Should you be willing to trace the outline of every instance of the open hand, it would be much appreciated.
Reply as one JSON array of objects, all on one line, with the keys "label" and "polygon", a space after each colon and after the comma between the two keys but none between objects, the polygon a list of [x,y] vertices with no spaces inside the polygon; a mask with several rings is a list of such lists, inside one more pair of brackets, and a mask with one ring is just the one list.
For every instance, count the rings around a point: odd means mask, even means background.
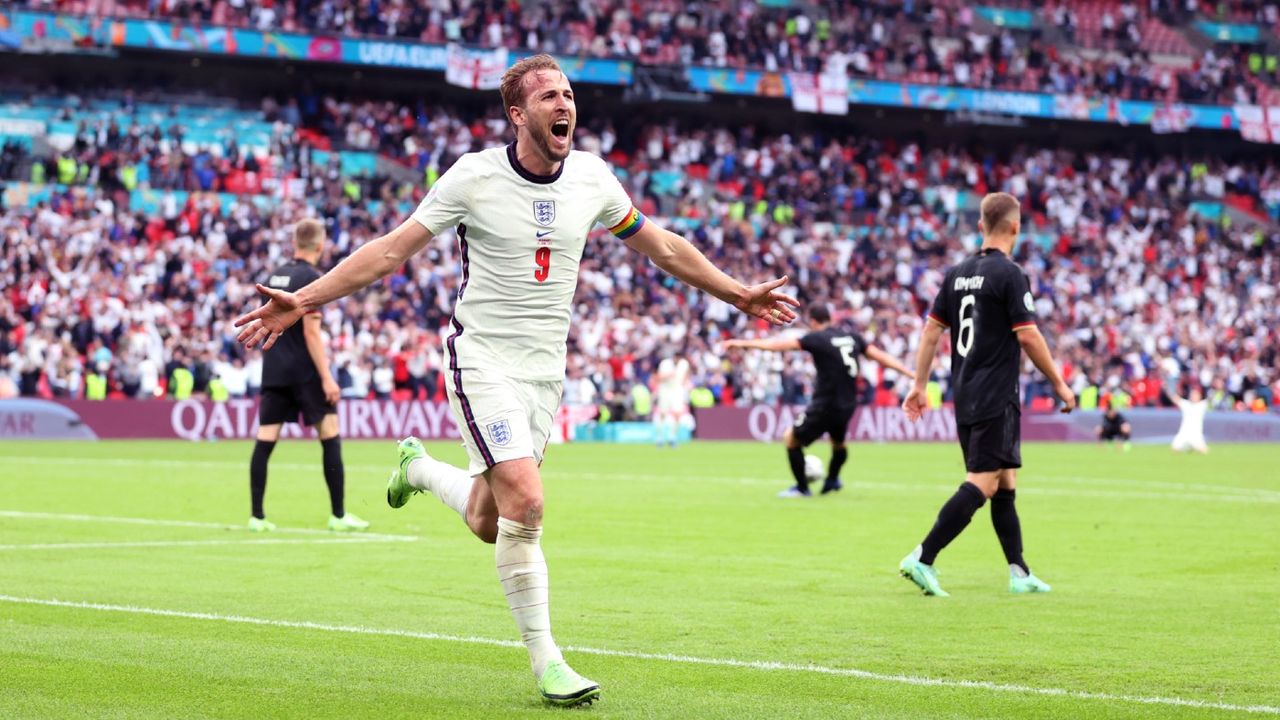
[{"label": "open hand", "polygon": [[257,284],[256,289],[262,295],[268,298],[268,302],[259,308],[241,316],[234,321],[234,326],[243,328],[237,337],[237,341],[250,348],[261,342],[263,351],[269,349],[284,331],[298,321],[306,312],[295,294]]},{"label": "open hand", "polygon": [[796,314],[792,308],[798,308],[799,302],[794,298],[776,290],[788,282],[787,275],[775,280],[749,287],[743,297],[735,303],[735,307],[748,314],[766,320],[775,326],[788,324],[796,319]]}]

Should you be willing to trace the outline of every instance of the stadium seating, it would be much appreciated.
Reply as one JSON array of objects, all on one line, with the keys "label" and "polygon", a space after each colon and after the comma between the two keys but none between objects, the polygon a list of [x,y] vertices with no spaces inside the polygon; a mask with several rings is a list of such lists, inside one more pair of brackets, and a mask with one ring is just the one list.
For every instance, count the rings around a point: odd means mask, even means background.
[{"label": "stadium seating", "polygon": [[[827,301],[893,354],[905,357],[943,266],[972,246],[975,202],[987,191],[1005,188],[1027,199],[1027,240],[1022,251],[1044,319],[1075,384],[1144,380],[1166,354],[1226,388],[1235,403],[1272,397],[1277,339],[1274,251],[1280,240],[1280,166],[1269,160],[1227,165],[1211,157],[1127,157],[1022,148],[1009,155],[977,158],[957,150],[848,137],[750,136],[725,127],[682,130],[656,125],[622,138],[589,126],[579,129],[578,146],[607,155],[642,210],[697,242],[726,271],[749,280],[788,273],[805,302]],[[210,193],[193,177],[207,144],[190,141],[155,155],[153,161],[193,172],[157,173],[130,190],[121,183],[97,114],[122,104],[121,96],[82,101],[7,100],[0,113],[68,124],[80,144],[73,154],[87,170],[56,184],[57,157],[10,146],[3,164],[12,179],[30,180],[34,164],[49,164],[44,183],[10,182],[0,220],[0,267],[9,268],[0,309],[0,368],[26,394],[80,394],[85,374],[102,366],[115,394],[146,396],[163,391],[164,380],[179,363],[194,369],[199,390],[216,372],[236,395],[252,391],[258,356],[239,350],[228,321],[255,301],[251,285],[287,254],[288,226],[307,213],[325,217],[335,245],[330,263],[401,220],[421,193],[421,183],[376,176],[353,188],[340,166],[295,155],[302,136],[343,148],[351,138],[393,154],[429,182],[463,151],[503,143],[503,124],[442,107],[417,107],[413,125],[383,122],[406,111],[385,103],[327,103],[323,118],[301,128],[284,123],[276,106],[250,111],[226,101],[218,113],[168,99],[137,103],[135,114],[150,132],[177,125],[188,140],[200,129],[210,145],[227,143],[209,117],[240,129],[262,149],[258,190]],[[626,394],[631,383],[645,380],[661,356],[679,350],[693,359],[698,384],[713,388],[722,402],[799,400],[809,382],[803,359],[755,354],[728,358],[717,345],[721,336],[767,330],[702,295],[682,289],[618,243],[596,236],[584,258],[569,361],[575,399],[588,403]],[[344,391],[350,396],[440,395],[440,337],[457,285],[458,261],[452,238],[442,237],[400,274],[325,311]],[[246,152],[233,163],[214,164],[213,186],[221,189],[243,170]],[[867,363],[869,400],[880,380],[904,386]],[[1028,385],[1028,404],[1045,395],[1046,388]],[[374,129],[370,137],[345,132],[350,125]]]}]

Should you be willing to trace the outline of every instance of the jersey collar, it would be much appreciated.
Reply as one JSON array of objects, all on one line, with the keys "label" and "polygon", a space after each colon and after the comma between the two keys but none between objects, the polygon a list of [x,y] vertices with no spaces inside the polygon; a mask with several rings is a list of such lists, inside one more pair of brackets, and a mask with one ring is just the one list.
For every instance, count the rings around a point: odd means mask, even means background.
[{"label": "jersey collar", "polygon": [[980,256],[984,256],[992,254],[1003,256],[1004,254],[1000,249],[993,247],[989,247],[980,249],[977,254]]},{"label": "jersey collar", "polygon": [[556,171],[550,175],[537,175],[527,169],[519,162],[516,147],[516,142],[513,142],[506,146],[507,157],[512,168],[520,177],[530,182],[538,184],[550,184],[558,180],[564,169],[565,161],[561,161]]}]

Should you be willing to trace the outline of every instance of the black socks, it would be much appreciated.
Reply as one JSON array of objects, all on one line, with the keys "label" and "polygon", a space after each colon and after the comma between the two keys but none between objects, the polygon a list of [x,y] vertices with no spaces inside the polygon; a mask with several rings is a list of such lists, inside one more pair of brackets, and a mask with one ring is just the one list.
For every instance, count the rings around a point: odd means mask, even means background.
[{"label": "black socks", "polygon": [[252,454],[250,468],[250,480],[252,515],[255,519],[264,519],[263,502],[267,479],[267,473],[268,461],[277,442],[257,440]]},{"label": "black socks", "polygon": [[1029,575],[1029,569],[1023,559],[1020,524],[1015,505],[1016,490],[999,489],[991,499],[991,514],[992,522],[1008,563],[1019,567]]},{"label": "black socks", "polygon": [[986,499],[981,490],[970,482],[962,483],[956,492],[943,506],[932,529],[921,544],[920,562],[928,565],[932,565],[938,553],[957,537],[969,523],[974,513],[985,503]]},{"label": "black socks", "polygon": [[839,474],[848,457],[848,451],[846,447],[839,447],[833,449],[828,472],[828,479],[833,481],[839,479]]},{"label": "black socks", "polygon": [[344,504],[344,486],[345,474],[341,451],[341,441],[338,435],[321,442],[323,454],[323,468],[325,480],[330,496],[332,516],[340,518],[345,515]]},{"label": "black socks", "polygon": [[790,467],[796,482],[796,486],[803,491],[808,491],[808,480],[805,474],[804,452],[802,447],[787,448],[787,453]]}]

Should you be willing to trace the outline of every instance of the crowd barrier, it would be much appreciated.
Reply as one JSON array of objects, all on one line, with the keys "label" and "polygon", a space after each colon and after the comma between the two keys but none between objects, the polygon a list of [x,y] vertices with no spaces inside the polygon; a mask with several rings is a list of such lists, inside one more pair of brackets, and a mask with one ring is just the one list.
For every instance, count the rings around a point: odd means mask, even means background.
[{"label": "crowd barrier", "polygon": [[[237,399],[217,403],[205,400],[110,400],[104,401],[21,399],[0,400],[0,439],[184,439],[193,441],[254,438],[257,428],[257,399]],[[341,434],[348,439],[393,439],[411,435],[434,440],[457,440],[462,436],[446,402],[347,399],[337,405]],[[756,405],[695,410],[697,439],[777,442],[803,411],[803,407]],[[850,442],[953,442],[956,438],[955,414],[949,406],[930,411],[918,423],[910,423],[897,407],[867,407],[857,410],[847,429]],[[647,423],[613,423],[601,426],[594,424],[592,408],[562,407],[552,441],[653,442],[652,426]],[[1216,411],[1207,415],[1205,429],[1208,442],[1280,442],[1280,415]],[[1022,420],[1024,441],[1092,441],[1102,413],[1094,411],[1064,415],[1056,413],[1024,413]],[[1179,411],[1168,409],[1133,409],[1125,413],[1133,428],[1133,441],[1141,443],[1168,443],[1181,422]],[[282,437],[312,437],[311,430],[292,424],[284,426]]]},{"label": "crowd barrier", "polygon": [[[948,406],[926,412],[918,423],[910,423],[899,407],[864,407],[857,410],[848,427],[848,440],[857,442],[956,441],[956,424],[954,410]],[[706,408],[696,412],[698,438],[713,440],[753,440],[765,442],[778,441],[805,409],[800,406],[756,405]],[[1078,411],[1070,414],[1052,413],[1024,413],[1022,417],[1022,438],[1027,441],[1093,441],[1102,417],[1102,411]],[[1205,431],[1208,442],[1280,442],[1280,415],[1237,412],[1211,412],[1206,415]],[[1133,441],[1140,443],[1169,443],[1180,425],[1181,415],[1176,409],[1136,408],[1124,412],[1133,429]]]}]

